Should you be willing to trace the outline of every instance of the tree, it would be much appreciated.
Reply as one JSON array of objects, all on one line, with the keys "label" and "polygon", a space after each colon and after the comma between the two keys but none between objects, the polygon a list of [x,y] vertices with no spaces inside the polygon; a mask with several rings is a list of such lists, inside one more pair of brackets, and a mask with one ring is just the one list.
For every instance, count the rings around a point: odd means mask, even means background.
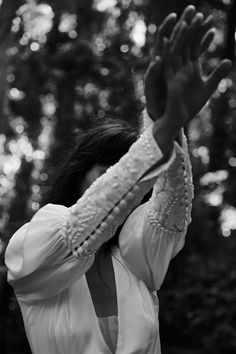
[{"label": "tree", "polygon": [[1,116],[0,123],[0,134],[5,133],[7,115],[6,110],[6,79],[8,59],[7,56],[7,49],[11,47],[12,41],[12,35],[11,30],[12,20],[14,19],[15,15],[17,9],[22,2],[19,0],[3,0],[0,10],[0,118]]}]

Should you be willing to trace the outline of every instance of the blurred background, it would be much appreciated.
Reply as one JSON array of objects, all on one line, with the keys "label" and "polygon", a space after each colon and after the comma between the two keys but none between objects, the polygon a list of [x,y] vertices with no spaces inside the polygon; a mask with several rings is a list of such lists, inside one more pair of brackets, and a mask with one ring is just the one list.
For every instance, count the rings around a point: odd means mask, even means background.
[{"label": "blurred background", "polygon": [[[224,57],[234,60],[235,50],[236,0],[201,0],[197,1],[163,0],[50,0],[46,1],[0,0],[0,262],[0,353],[5,354],[26,354],[30,352],[25,335],[20,311],[12,290],[6,281],[6,269],[4,265],[4,251],[12,234],[38,210],[43,195],[48,189],[64,154],[77,130],[88,127],[93,116],[101,120],[105,117],[122,118],[137,127],[144,104],[143,85],[143,76],[148,64],[157,26],[168,13],[175,11],[180,14],[185,6],[191,3],[206,14],[213,14],[216,33],[214,41],[203,59],[203,67],[206,74]],[[236,68],[234,64],[230,76],[222,80],[213,97],[187,129],[194,175],[195,195],[192,217],[185,248],[171,264],[164,284],[159,294],[160,302],[160,323],[163,354],[236,354],[236,144]]]}]

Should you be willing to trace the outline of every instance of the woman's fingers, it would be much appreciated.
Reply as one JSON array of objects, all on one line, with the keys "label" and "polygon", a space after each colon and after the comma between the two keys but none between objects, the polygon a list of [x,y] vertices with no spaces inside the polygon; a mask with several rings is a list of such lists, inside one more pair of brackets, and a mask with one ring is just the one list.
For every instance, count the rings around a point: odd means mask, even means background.
[{"label": "woman's fingers", "polygon": [[166,93],[165,86],[163,86],[164,81],[162,77],[163,73],[163,66],[162,59],[158,56],[150,65],[146,74],[144,83],[145,83],[144,89],[146,100],[146,104],[147,110],[149,114],[152,118],[154,120],[158,119],[162,114],[164,110],[166,98],[165,95]]},{"label": "woman's fingers", "polygon": [[170,39],[166,38],[164,38],[163,53],[163,63],[165,63],[164,67],[167,80],[171,77],[172,77],[173,73],[174,73],[176,64],[174,62],[173,57],[171,53],[171,43]]},{"label": "woman's fingers", "polygon": [[176,24],[177,18],[177,14],[175,13],[170,13],[164,20],[160,26],[159,25],[158,30],[160,34],[162,37],[166,37],[168,38],[170,36],[173,29],[175,22]]},{"label": "woman's fingers", "polygon": [[169,14],[158,28],[157,31],[155,43],[154,48],[152,55],[154,57],[158,56],[162,56],[163,46],[163,41],[164,37],[169,38],[172,32],[177,20],[177,14],[173,13]]},{"label": "woman's fingers", "polygon": [[201,41],[200,50],[201,53],[203,53],[208,49],[214,38],[215,34],[215,29],[212,29],[208,31],[205,35]]},{"label": "woman's fingers", "polygon": [[183,38],[183,33],[182,24],[183,22],[190,26],[190,29],[188,33],[188,39],[185,35],[185,43],[187,42],[187,38],[191,44],[191,49],[190,45],[186,45],[182,53],[182,59],[184,63],[189,59],[193,61],[198,59],[200,54],[206,50],[210,44],[212,39],[212,33],[208,33],[212,25],[213,16],[211,15],[204,20],[204,16],[201,12],[196,13],[196,8],[192,5],[190,5],[185,8],[178,22],[177,21],[177,15],[174,13],[169,14],[158,28],[156,38],[154,49],[152,53],[152,57],[162,56],[163,52],[164,37],[169,38],[172,43],[179,42],[173,45],[175,51],[182,45],[184,44],[184,41],[180,42],[180,34],[179,32],[181,28],[181,41]]},{"label": "woman's fingers", "polygon": [[[193,61],[198,60],[201,53],[205,51],[208,47],[213,38],[212,37],[212,32],[208,33],[212,25],[212,20],[213,18],[210,14],[204,21],[204,15],[199,12],[195,14],[189,27],[188,37],[186,39],[186,44],[184,48],[182,53],[183,57],[183,62],[186,63],[190,60]],[[189,45],[187,45],[187,42],[189,42]]]},{"label": "woman's fingers", "polygon": [[200,55],[200,51],[201,43],[200,39],[198,38],[198,34],[200,30],[204,19],[204,15],[201,13],[197,13],[192,22],[189,33],[189,39],[188,37],[190,48],[190,58],[188,58],[192,61],[194,61],[198,59]]},{"label": "woman's fingers", "polygon": [[181,52],[183,47],[185,46],[187,37],[188,37],[189,27],[185,21],[181,22],[178,32],[175,37],[175,38],[171,44],[171,55],[177,57],[178,57],[181,59],[182,52]]},{"label": "woman's fingers", "polygon": [[[193,45],[196,36],[204,19],[204,15],[201,13],[196,13],[196,9],[192,6],[190,6],[184,12],[181,17],[174,29],[171,37],[171,41],[173,46],[173,54],[181,53],[181,59],[183,63],[186,63],[187,61],[192,59],[192,56],[195,57],[197,56],[197,45],[201,45],[198,42]],[[182,27],[184,23],[184,28]],[[184,17],[186,20],[185,22]]]},{"label": "woman's fingers", "polygon": [[171,37],[170,36],[171,41],[174,41],[176,37],[177,36],[180,29],[180,27],[183,21],[187,23],[188,24],[190,24],[195,14],[196,10],[196,8],[192,5],[188,5],[184,10],[178,22],[175,26],[172,32]]},{"label": "woman's fingers", "polygon": [[202,13],[198,12],[193,18],[191,23],[189,26],[188,38],[186,38],[186,43],[189,42],[189,45],[186,45],[183,51],[183,61],[186,62],[189,60],[197,60],[202,52],[206,50],[207,49],[205,49],[208,44],[209,47],[210,42],[212,39],[212,33],[208,34],[209,31],[212,25],[212,21],[213,17],[211,15],[209,16],[204,20],[204,16]]},{"label": "woman's fingers", "polygon": [[208,31],[212,28],[213,24],[213,16],[211,15],[209,15],[204,21],[201,26],[199,33],[198,34],[201,41],[202,39]]},{"label": "woman's fingers", "polygon": [[209,46],[214,37],[214,30],[212,27],[213,20],[213,16],[211,15],[205,19],[205,21],[200,24],[200,28],[197,31],[195,39],[195,43],[200,44],[197,49],[195,52],[193,46],[193,60],[197,60],[199,58],[200,54],[204,52]]},{"label": "woman's fingers", "polygon": [[218,86],[220,82],[224,77],[228,75],[232,66],[232,62],[230,60],[226,59],[225,59],[217,66],[209,76],[205,82],[207,88],[210,92],[211,95],[214,92]]},{"label": "woman's fingers", "polygon": [[150,84],[151,83],[160,77],[162,72],[162,59],[158,56],[150,65],[146,74],[146,78],[148,75],[149,79]]},{"label": "woman's fingers", "polygon": [[196,11],[196,10],[195,6],[191,5],[190,5],[186,7],[183,12],[179,20],[179,22],[185,21],[188,25],[190,25],[195,15]]},{"label": "woman's fingers", "polygon": [[169,39],[165,37],[164,39],[163,46],[163,61],[165,64],[165,66],[168,66],[169,65],[170,55],[170,41]]}]

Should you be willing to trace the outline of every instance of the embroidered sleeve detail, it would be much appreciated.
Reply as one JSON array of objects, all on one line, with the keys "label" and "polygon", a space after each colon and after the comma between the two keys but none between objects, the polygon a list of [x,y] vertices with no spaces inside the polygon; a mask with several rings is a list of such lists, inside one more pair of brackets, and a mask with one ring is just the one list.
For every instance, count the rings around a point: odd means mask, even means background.
[{"label": "embroidered sleeve detail", "polygon": [[184,231],[191,221],[191,207],[193,195],[193,189],[191,167],[189,156],[187,152],[187,144],[186,139],[183,135],[183,149],[181,149],[177,143],[175,143],[176,157],[169,169],[161,173],[158,177],[154,187],[152,196],[149,203],[148,212],[148,221],[154,226],[158,227],[161,232],[171,232],[178,233]]},{"label": "embroidered sleeve detail", "polygon": [[133,209],[150,189],[154,182],[153,180],[142,182],[141,179],[147,170],[162,158],[162,153],[152,135],[152,127],[149,127],[131,147],[128,153],[122,157],[118,163],[107,170],[107,172],[94,182],[91,186],[77,202],[76,204],[69,208],[69,217],[67,223],[66,237],[68,245],[74,256],[79,257],[90,257],[99,247],[103,243],[113,236],[117,228],[126,218]]},{"label": "embroidered sleeve detail", "polygon": [[[181,130],[180,139],[180,145],[174,143],[174,153],[170,159],[167,168],[162,170],[157,174],[153,188],[152,195],[148,202],[141,205],[130,214],[123,226],[119,236],[119,249],[123,259],[130,268],[138,277],[144,281],[149,289],[158,290],[162,283],[166,274],[171,259],[177,255],[184,245],[187,227],[191,220],[190,214],[191,210],[191,203],[193,195],[192,177],[186,139]],[[143,177],[142,181],[146,180]]]}]

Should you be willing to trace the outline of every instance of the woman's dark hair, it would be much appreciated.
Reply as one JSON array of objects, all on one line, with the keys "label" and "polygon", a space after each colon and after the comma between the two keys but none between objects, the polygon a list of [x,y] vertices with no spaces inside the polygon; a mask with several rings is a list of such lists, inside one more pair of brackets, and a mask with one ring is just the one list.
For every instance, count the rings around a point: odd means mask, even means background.
[{"label": "woman's dark hair", "polygon": [[[132,144],[137,140],[138,135],[137,131],[129,126],[125,121],[119,120],[107,119],[101,122],[98,121],[93,123],[89,129],[79,131],[79,132],[76,138],[75,147],[69,154],[64,165],[60,168],[60,172],[47,196],[43,201],[43,204],[51,203],[63,205],[70,208],[81,196],[81,190],[80,186],[87,172],[96,164],[107,166],[111,166],[118,162],[123,155],[127,153]],[[118,236],[115,235],[104,247],[104,249],[111,249],[112,245],[117,243]]]}]

